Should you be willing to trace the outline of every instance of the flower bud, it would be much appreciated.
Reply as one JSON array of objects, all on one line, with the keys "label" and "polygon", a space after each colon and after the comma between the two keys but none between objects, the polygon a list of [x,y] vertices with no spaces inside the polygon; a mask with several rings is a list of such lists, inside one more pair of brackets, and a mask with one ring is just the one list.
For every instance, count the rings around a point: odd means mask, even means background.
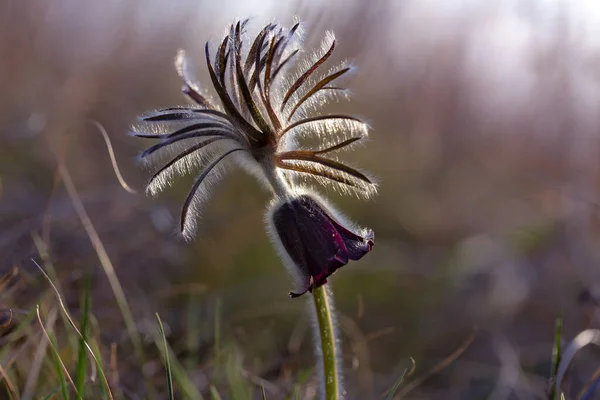
[{"label": "flower bud", "polygon": [[374,233],[370,230],[362,230],[358,233],[343,225],[327,210],[327,206],[310,195],[305,194],[288,200],[277,206],[271,214],[274,237],[291,262],[305,285],[301,293],[290,292],[290,297],[297,297],[326,283],[328,277],[351,260],[358,260],[371,250],[374,243]]}]

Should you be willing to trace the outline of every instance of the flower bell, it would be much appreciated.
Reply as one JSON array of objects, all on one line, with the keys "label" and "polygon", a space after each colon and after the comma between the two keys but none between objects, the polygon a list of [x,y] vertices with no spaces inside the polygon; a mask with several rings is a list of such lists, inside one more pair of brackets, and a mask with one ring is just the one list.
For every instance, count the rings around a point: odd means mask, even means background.
[{"label": "flower bell", "polygon": [[272,231],[276,244],[279,244],[286,259],[305,284],[302,293],[291,292],[290,297],[298,297],[326,283],[328,277],[351,260],[358,260],[372,249],[374,242],[374,233],[370,230],[362,229],[358,234],[346,227],[327,210],[327,206],[313,196],[304,194],[290,199],[274,207],[271,216]]}]

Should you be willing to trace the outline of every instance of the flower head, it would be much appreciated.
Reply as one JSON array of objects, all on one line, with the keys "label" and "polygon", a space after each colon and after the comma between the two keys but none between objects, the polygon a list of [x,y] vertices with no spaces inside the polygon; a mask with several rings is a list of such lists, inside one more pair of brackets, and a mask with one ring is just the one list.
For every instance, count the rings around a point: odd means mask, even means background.
[{"label": "flower head", "polygon": [[350,223],[340,221],[340,216],[334,217],[324,202],[313,195],[303,194],[276,205],[272,210],[270,222],[276,242],[279,246],[283,256],[294,272],[298,275],[304,286],[300,293],[290,292],[291,297],[297,297],[326,283],[328,277],[351,260],[358,260],[372,249],[374,237],[372,230],[351,228],[344,226]]},{"label": "flower head", "polygon": [[[353,258],[352,250],[348,250],[350,234],[334,222],[322,208],[303,197],[287,202],[301,185],[301,178],[311,177],[323,184],[332,184],[339,189],[367,196],[375,194],[376,186],[369,176],[337,160],[336,153],[367,137],[367,125],[357,118],[341,114],[319,115],[313,113],[333,97],[345,93],[335,82],[351,70],[347,65],[321,72],[336,46],[333,34],[327,34],[320,49],[311,57],[302,57],[300,25],[296,23],[289,31],[276,24],[268,24],[250,41],[246,34],[247,19],[233,24],[213,54],[207,42],[205,49],[208,72],[220,104],[213,101],[192,79],[184,52],[180,51],[176,58],[177,71],[184,82],[183,91],[194,102],[194,106],[168,108],[149,113],[141,117],[142,124],[135,129],[134,136],[159,140],[140,156],[151,164],[158,162],[160,166],[148,183],[147,192],[154,195],[170,184],[176,175],[200,171],[184,204],[181,215],[181,231],[188,240],[194,235],[196,219],[202,204],[208,197],[208,186],[222,176],[232,161],[256,175],[284,202],[275,214],[288,221],[294,209],[302,210],[301,219],[306,226],[312,224],[306,217],[309,208],[318,214],[315,224],[332,233],[339,248],[344,244],[347,249],[334,252],[333,257],[342,257],[341,261]],[[309,273],[317,285],[322,284],[327,276],[337,268],[332,264],[325,267],[325,275]]]}]

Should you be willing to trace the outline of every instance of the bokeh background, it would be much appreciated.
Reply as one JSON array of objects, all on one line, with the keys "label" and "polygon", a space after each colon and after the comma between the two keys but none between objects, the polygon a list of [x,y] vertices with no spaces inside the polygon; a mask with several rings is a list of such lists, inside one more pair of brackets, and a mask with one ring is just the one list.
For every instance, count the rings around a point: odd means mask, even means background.
[{"label": "bokeh background", "polygon": [[[306,299],[290,300],[286,295],[293,286],[264,233],[263,215],[268,196],[251,177],[236,171],[216,189],[203,217],[197,240],[186,245],[176,233],[179,210],[190,182],[185,179],[155,200],[142,195],[147,174],[135,159],[147,143],[126,134],[138,114],[153,109],[187,103],[172,62],[178,48],[185,48],[196,64],[200,82],[208,81],[202,51],[206,40],[218,40],[234,18],[251,16],[253,29],[274,20],[290,26],[297,15],[305,24],[306,42],[315,47],[328,29],[335,32],[339,43],[334,59],[351,59],[358,72],[345,82],[352,90],[352,101],[329,106],[365,118],[373,128],[369,144],[348,156],[380,179],[380,195],[366,202],[324,191],[350,218],[376,231],[376,248],[367,257],[342,269],[331,280],[340,316],[349,399],[379,399],[416,360],[414,373],[403,382],[405,398],[544,398],[547,389],[556,317],[563,315],[566,341],[588,327],[598,327],[596,295],[600,279],[598,200],[600,128],[600,7],[595,0],[461,1],[422,0],[240,1],[146,1],[3,0],[0,4],[0,274],[16,273],[0,286],[0,308],[14,309],[12,325],[17,326],[38,303],[46,313],[57,303],[32,259],[53,267],[68,307],[77,320],[85,276],[92,274],[93,333],[102,355],[118,354],[117,375],[110,377],[126,398],[146,398],[149,380],[161,399],[165,396],[163,362],[152,338],[157,329],[154,312],[161,314],[169,343],[194,385],[207,397],[212,384],[219,388],[223,398],[236,398],[226,377],[237,376],[249,384],[248,397],[259,398],[261,384],[270,399],[285,398],[300,381],[298,398],[313,398],[312,347]],[[123,289],[148,357],[142,366],[134,356],[126,325],[94,243],[79,216],[57,167],[63,163]],[[16,386],[25,385],[42,332],[34,319],[20,344],[0,336],[0,362]],[[110,135],[122,175],[140,194],[128,194],[117,182],[102,136],[89,120],[99,121]],[[582,388],[599,360],[592,348],[569,373],[573,393]],[[411,388],[409,383],[425,375],[429,378]],[[52,375],[39,377],[51,389]],[[227,372],[216,367],[224,357]]]}]

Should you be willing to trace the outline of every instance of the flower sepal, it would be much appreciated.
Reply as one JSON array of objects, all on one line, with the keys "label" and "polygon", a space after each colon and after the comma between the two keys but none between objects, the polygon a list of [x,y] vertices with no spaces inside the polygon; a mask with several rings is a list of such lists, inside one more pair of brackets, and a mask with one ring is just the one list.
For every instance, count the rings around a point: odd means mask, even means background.
[{"label": "flower sepal", "polygon": [[308,292],[327,283],[328,277],[351,260],[355,261],[360,259],[371,250],[374,244],[374,235],[372,231],[367,229],[362,229],[359,233],[355,233],[355,229],[347,227],[329,210],[327,205],[312,195],[304,194],[284,201],[274,208],[271,215],[274,240],[279,246],[281,252],[287,256],[288,262],[304,284],[302,291],[289,293],[292,298],[299,297]]}]

